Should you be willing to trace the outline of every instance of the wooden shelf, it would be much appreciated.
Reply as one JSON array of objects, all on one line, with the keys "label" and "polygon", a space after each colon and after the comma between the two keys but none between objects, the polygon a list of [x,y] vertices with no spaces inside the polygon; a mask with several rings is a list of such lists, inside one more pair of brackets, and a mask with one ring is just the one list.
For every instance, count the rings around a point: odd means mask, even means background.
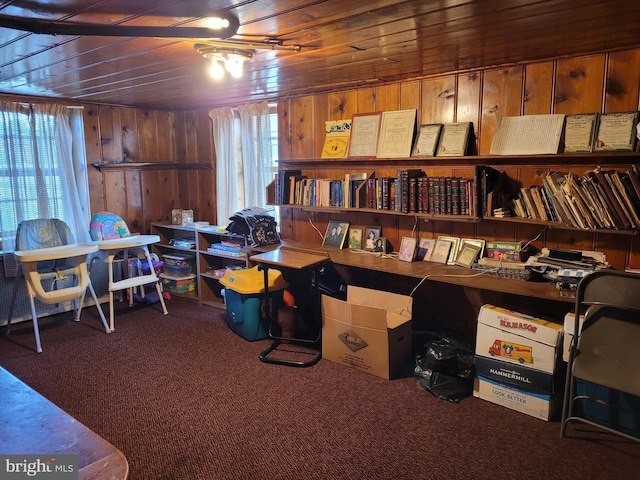
[{"label": "wooden shelf", "polygon": [[354,208],[332,207],[317,207],[305,205],[289,204],[282,205],[273,205],[285,208],[295,208],[304,211],[330,213],[346,213],[350,212],[363,213],[370,213],[424,218],[426,220],[438,220],[456,222],[478,223],[481,220],[477,217],[466,215],[449,215],[422,213],[404,213],[393,210],[376,209],[366,208]]},{"label": "wooden shelf", "polygon": [[564,224],[564,223],[540,220],[533,219],[514,216],[508,217],[498,217],[484,216],[481,221],[489,221],[536,225],[545,226],[552,229],[573,230],[588,233],[602,233],[626,235],[634,236],[638,234],[638,230],[634,229],[630,230],[621,230],[600,228],[594,229],[583,229]]},{"label": "wooden shelf", "polygon": [[377,158],[366,159],[358,158],[339,159],[339,161],[316,158],[279,160],[278,169],[293,169],[316,168],[325,167],[334,170],[341,170],[395,168],[406,168],[412,166],[432,167],[453,166],[476,166],[480,165],[503,166],[511,165],[548,166],[578,166],[584,164],[628,166],[640,162],[640,152],[594,152],[592,153],[566,153],[546,155],[519,155],[515,156],[481,155],[457,157],[413,157],[398,159],[391,158],[387,159]]}]

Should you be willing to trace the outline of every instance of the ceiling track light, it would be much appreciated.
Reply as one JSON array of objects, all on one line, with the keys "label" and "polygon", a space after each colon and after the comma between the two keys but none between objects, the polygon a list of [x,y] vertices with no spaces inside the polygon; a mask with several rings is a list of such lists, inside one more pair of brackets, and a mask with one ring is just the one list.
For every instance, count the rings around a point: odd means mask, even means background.
[{"label": "ceiling track light", "polygon": [[222,39],[229,38],[236,34],[239,27],[239,19],[227,14],[215,14],[211,17],[210,27],[158,26],[144,26],[113,24],[108,25],[100,24],[55,21],[4,15],[0,15],[0,27],[40,34],[83,36],[110,36],[133,37],[164,38],[177,38]]}]

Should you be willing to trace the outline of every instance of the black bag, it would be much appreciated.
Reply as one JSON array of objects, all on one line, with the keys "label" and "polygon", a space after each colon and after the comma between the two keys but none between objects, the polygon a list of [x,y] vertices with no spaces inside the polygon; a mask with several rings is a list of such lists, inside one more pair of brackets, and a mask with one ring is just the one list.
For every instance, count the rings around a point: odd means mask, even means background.
[{"label": "black bag", "polygon": [[226,227],[229,232],[240,235],[246,238],[252,247],[271,245],[280,243],[280,238],[277,229],[277,223],[273,217],[268,215],[251,213],[256,210],[250,208],[236,212],[230,219],[231,223]]},{"label": "black bag", "polygon": [[443,334],[437,333],[432,340],[424,344],[418,351],[416,355],[416,364],[413,375],[418,378],[420,386],[438,398],[453,402],[459,402],[464,398],[472,395],[474,371],[474,353],[470,346],[464,341],[457,338],[451,334]]}]

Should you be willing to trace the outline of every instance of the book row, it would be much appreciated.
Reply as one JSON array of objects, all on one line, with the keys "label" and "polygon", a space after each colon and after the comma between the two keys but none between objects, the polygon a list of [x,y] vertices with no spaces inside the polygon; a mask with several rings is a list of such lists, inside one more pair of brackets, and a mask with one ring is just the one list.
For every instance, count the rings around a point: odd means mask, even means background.
[{"label": "book row", "polygon": [[[495,186],[491,191],[482,192],[487,216],[511,216],[563,223],[570,226],[583,229],[593,229],[598,228],[622,230],[640,227],[640,178],[638,167],[634,166],[624,171],[596,169],[586,172],[581,176],[566,172],[552,171],[545,176],[541,185],[520,187],[504,173],[494,174]],[[486,181],[483,188],[488,188]]]},{"label": "book row", "polygon": [[287,204],[320,207],[361,208],[395,211],[401,213],[421,213],[449,215],[476,215],[476,205],[475,180],[453,176],[428,176],[420,169],[398,170],[396,177],[376,177],[374,173],[354,173],[346,174],[344,179],[309,178],[298,171],[281,171],[276,174],[275,189],[276,204],[283,205]]}]

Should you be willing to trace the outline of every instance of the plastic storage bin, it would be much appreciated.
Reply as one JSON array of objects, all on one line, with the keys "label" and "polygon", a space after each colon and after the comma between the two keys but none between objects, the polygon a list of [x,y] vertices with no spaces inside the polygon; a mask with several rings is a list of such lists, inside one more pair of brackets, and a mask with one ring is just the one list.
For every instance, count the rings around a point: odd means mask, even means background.
[{"label": "plastic storage bin", "polygon": [[181,294],[195,291],[195,275],[189,275],[189,276],[180,278],[168,276],[164,273],[160,275],[162,282],[163,289],[171,293],[177,294]]},{"label": "plastic storage bin", "polygon": [[164,273],[168,276],[174,278],[180,278],[190,276],[192,272],[192,266],[190,265],[181,266],[169,265],[165,264],[163,268]]},{"label": "plastic storage bin", "polygon": [[178,253],[172,253],[170,254],[164,254],[162,255],[165,266],[181,267],[193,265],[194,257],[193,255]]},{"label": "plastic storage bin", "polygon": [[227,324],[233,331],[248,341],[254,341],[268,338],[269,320],[269,315],[276,316],[278,310],[283,304],[283,292],[287,285],[280,271],[273,269],[268,269],[268,294],[265,300],[264,271],[259,271],[257,266],[249,269],[237,270],[227,270],[220,280],[221,284],[225,286],[225,299],[227,310]]},{"label": "plastic storage bin", "polygon": [[599,385],[584,381],[578,380],[576,383],[576,391],[578,395],[586,395],[606,402],[610,404],[616,405],[620,408],[611,408],[593,401],[580,401],[585,418],[616,429],[640,438],[640,397],[638,397],[615,390]]}]

